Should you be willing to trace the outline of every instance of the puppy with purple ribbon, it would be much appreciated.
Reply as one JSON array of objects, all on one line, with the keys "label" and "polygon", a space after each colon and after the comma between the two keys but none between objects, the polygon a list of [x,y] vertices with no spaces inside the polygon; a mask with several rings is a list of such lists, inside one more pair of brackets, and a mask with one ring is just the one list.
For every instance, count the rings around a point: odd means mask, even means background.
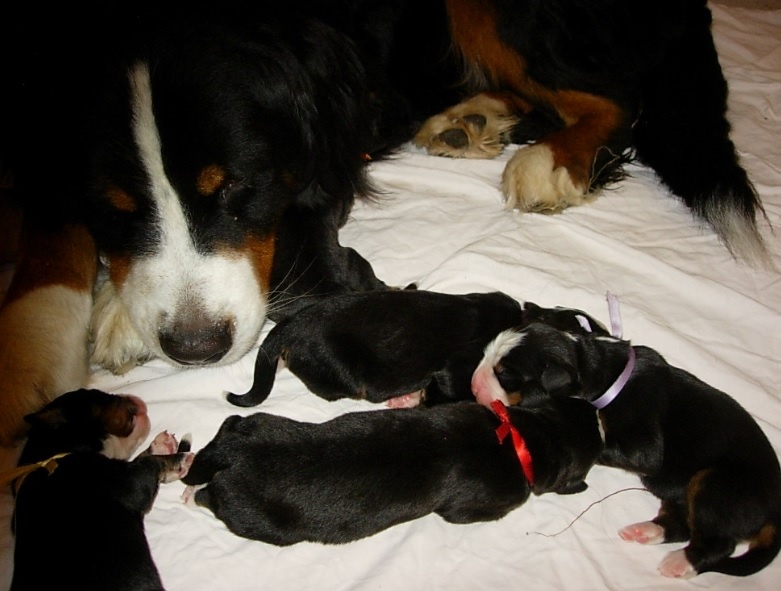
[{"label": "puppy with purple ribbon", "polygon": [[[781,470],[776,454],[759,425],[737,401],[684,370],[670,365],[656,350],[604,334],[562,330],[543,323],[533,323],[520,330],[503,332],[491,343],[473,376],[472,387],[477,400],[487,406],[496,398],[507,403],[513,398],[524,406],[550,398],[581,398],[595,406],[606,444],[598,463],[637,473],[648,490],[661,500],[661,509],[653,520],[626,526],[619,531],[620,538],[644,544],[688,541],[687,547],[669,553],[658,566],[662,576],[685,578],[710,571],[739,576],[751,575],[771,563],[781,548]],[[743,554],[733,555],[739,542],[749,544]]]}]

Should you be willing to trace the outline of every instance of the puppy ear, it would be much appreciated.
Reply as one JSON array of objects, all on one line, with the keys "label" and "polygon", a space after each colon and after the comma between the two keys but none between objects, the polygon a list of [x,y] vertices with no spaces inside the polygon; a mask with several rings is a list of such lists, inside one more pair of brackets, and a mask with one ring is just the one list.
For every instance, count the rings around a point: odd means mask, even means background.
[{"label": "puppy ear", "polygon": [[42,426],[46,425],[50,426],[54,426],[65,423],[67,420],[59,408],[46,407],[38,411],[27,415],[23,419],[30,425]]},{"label": "puppy ear", "polygon": [[568,365],[550,362],[539,377],[544,389],[549,393],[554,394],[565,388],[567,395],[576,388],[579,382],[579,377],[577,371],[572,366]]}]

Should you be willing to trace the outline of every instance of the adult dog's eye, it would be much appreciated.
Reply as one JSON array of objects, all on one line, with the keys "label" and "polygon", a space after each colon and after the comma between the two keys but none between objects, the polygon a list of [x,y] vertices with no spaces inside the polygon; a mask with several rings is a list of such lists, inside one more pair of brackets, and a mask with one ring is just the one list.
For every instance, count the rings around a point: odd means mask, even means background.
[{"label": "adult dog's eye", "polygon": [[219,200],[221,204],[225,205],[229,204],[237,199],[243,191],[247,189],[247,185],[241,181],[235,180],[227,180],[219,190]]}]

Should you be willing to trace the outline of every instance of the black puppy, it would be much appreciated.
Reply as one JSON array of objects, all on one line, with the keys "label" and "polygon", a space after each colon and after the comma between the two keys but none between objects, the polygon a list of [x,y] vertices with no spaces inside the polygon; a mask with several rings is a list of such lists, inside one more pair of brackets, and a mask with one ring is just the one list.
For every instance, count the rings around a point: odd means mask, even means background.
[{"label": "black puppy", "polygon": [[[560,399],[575,396],[591,402],[598,410],[606,446],[598,462],[638,473],[644,485],[663,502],[654,520],[627,526],[618,533],[623,539],[643,543],[690,541],[685,549],[672,552],[658,566],[662,575],[683,578],[710,571],[743,576],[759,571],[773,560],[781,548],[781,470],[777,456],[759,425],[734,399],[683,370],[669,365],[657,351],[608,336],[588,337],[554,329],[542,324],[533,324],[518,333],[514,345],[493,361],[497,369],[494,377],[503,392],[498,398],[509,398],[511,393],[518,393],[523,404],[550,397]],[[475,393],[484,404],[497,396],[488,388]],[[750,548],[740,556],[731,557],[738,543],[747,542]],[[489,380],[476,374],[474,382],[479,386]],[[486,372],[484,364],[477,372]]]},{"label": "black puppy", "polygon": [[227,394],[228,401],[238,406],[254,406],[265,400],[272,388],[281,361],[314,393],[328,400],[350,397],[376,402],[388,401],[392,407],[416,406],[423,399],[427,405],[459,400],[471,400],[470,379],[485,346],[498,332],[523,322],[521,305],[510,296],[500,293],[478,293],[455,295],[419,290],[400,290],[340,294],[322,299],[276,325],[263,342],[257,355],[253,387],[244,395]]},{"label": "black puppy", "polygon": [[278,545],[288,545],[303,541],[337,544],[364,538],[392,526],[434,512],[453,523],[497,520],[524,503],[531,493],[575,493],[587,488],[584,480],[602,447],[594,409],[581,400],[563,400],[533,411],[498,406],[497,415],[472,401],[441,405],[428,409],[415,408],[347,413],[324,423],[304,423],[266,413],[227,417],[214,439],[199,452],[183,482],[196,486],[185,491],[185,501],[208,508],[237,535]]},{"label": "black puppy", "polygon": [[543,308],[527,301],[523,307],[515,300],[502,293],[478,293],[455,295],[426,291],[405,290],[341,294],[323,299],[275,326],[261,345],[256,361],[253,387],[245,395],[227,394],[228,401],[238,406],[254,406],[265,400],[272,388],[281,361],[314,393],[328,400],[349,397],[378,402],[387,401],[390,407],[417,406],[422,400],[429,406],[439,403],[473,399],[469,381],[485,347],[499,332],[537,320],[572,330],[605,331],[598,322],[579,310],[564,308]]},{"label": "black puppy", "polygon": [[147,450],[132,461],[127,460],[150,432],[150,423],[144,402],[134,396],[110,394],[96,390],[79,390],[62,395],[39,411],[26,417],[30,425],[28,438],[20,459],[20,476],[15,480],[16,503],[13,523],[16,539],[12,591],[65,588],[113,591],[147,591],[164,589],[145,537],[143,519],[155,499],[160,483],[182,478],[194,458],[185,439],[178,447],[175,437],[165,432],[159,434]]}]

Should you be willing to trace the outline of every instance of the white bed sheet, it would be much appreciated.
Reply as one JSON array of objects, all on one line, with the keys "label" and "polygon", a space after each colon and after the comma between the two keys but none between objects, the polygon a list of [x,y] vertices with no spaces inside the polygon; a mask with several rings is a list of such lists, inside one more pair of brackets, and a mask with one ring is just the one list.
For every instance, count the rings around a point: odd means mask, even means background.
[{"label": "white bed sheet", "polygon": [[[498,290],[542,305],[579,307],[607,322],[606,291],[620,297],[625,338],[658,349],[668,359],[735,397],[755,418],[781,453],[781,275],[737,264],[708,229],[699,228],[681,203],[667,194],[647,169],[631,166],[629,178],[589,205],[552,216],[505,211],[497,185],[503,165],[514,146],[497,161],[449,160],[406,151],[392,161],[373,165],[373,178],[384,195],[379,203],[357,205],[341,237],[371,261],[378,275],[390,284],[418,283],[420,288],[455,293]],[[145,523],[150,545],[168,591],[331,590],[424,590],[531,589],[602,590],[707,588],[713,590],[767,590],[781,587],[781,557],[759,574],[742,580],[706,573],[687,583],[663,579],[655,569],[666,553],[682,544],[645,546],[620,541],[616,532],[624,525],[654,517],[660,503],[630,474],[599,466],[588,476],[589,490],[574,496],[537,496],[499,522],[451,525],[435,515],[397,526],[367,539],[336,547],[307,543],[281,548],[236,537],[206,510],[186,507],[179,498],[185,486],[180,482],[164,485]],[[735,143],[760,192],[775,235],[762,224],[776,261],[781,263],[781,10],[763,11],[713,6],[715,37],[731,91],[730,104]],[[154,432],[192,433],[195,451],[208,442],[226,416],[262,411],[318,423],[350,410],[375,410],[379,406],[348,400],[329,403],[310,393],[287,369],[282,371],[268,400],[254,409],[239,409],[225,402],[222,391],[246,391],[252,380],[254,351],[234,365],[225,368],[178,371],[154,361],[121,377],[96,372],[92,386],[139,395],[149,404]]]}]

